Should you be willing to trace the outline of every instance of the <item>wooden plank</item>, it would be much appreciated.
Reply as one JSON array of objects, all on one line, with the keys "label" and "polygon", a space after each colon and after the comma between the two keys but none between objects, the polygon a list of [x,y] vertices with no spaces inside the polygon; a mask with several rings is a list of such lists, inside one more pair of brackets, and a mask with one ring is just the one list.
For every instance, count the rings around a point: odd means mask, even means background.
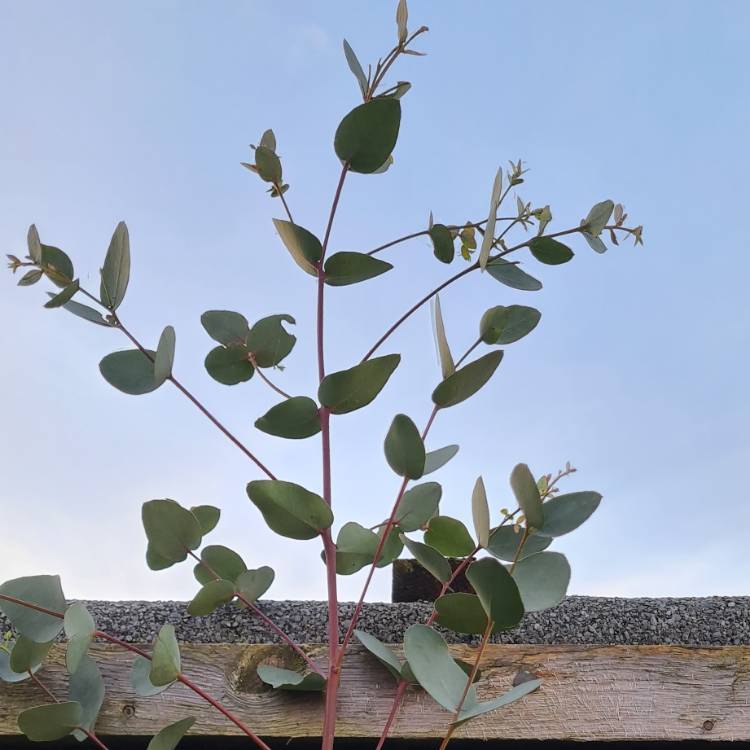
[{"label": "wooden plank", "polygon": [[[750,741],[750,646],[702,648],[661,646],[529,646],[492,644],[484,651],[479,695],[487,699],[507,689],[520,668],[543,678],[542,689],[513,705],[473,720],[457,731],[456,737],[477,738],[584,740],[674,740],[701,739]],[[321,735],[322,696],[274,692],[259,683],[253,667],[265,659],[283,662],[279,646],[187,645],[182,646],[184,672],[249,724],[258,734],[269,737],[313,737]],[[193,733],[218,736],[237,734],[234,726],[180,684],[155,698],[135,698],[129,684],[130,655],[113,646],[97,644],[91,649],[105,676],[109,691],[96,730],[103,735],[149,735],[155,728],[191,714],[199,718]],[[341,737],[378,737],[391,706],[395,681],[365,652],[356,646],[347,659],[343,674],[337,735]],[[392,736],[415,739],[441,736],[450,716],[419,689],[409,689]],[[0,684],[0,738],[17,734],[16,717],[19,711],[43,701],[38,689],[28,682],[17,685]],[[66,695],[62,646],[51,651],[50,665],[40,673],[57,694]],[[455,656],[471,659],[471,647],[454,646]],[[324,663],[324,647],[314,646],[309,649]]]}]

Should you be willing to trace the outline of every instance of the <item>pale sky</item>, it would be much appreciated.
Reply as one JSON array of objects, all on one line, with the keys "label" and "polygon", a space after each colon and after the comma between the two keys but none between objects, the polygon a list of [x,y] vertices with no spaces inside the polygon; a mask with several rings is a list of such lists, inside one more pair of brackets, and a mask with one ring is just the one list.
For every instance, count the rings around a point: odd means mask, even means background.
[{"label": "pale sky", "polygon": [[[580,469],[564,489],[596,489],[605,499],[585,527],[553,545],[572,561],[571,593],[632,596],[747,594],[748,464],[748,243],[741,223],[747,211],[750,116],[750,6],[745,2],[495,2],[450,3],[410,0],[411,24],[431,27],[419,47],[430,54],[401,61],[393,76],[414,83],[405,99],[395,165],[386,175],[348,179],[332,239],[332,250],[364,250],[425,227],[429,210],[444,224],[485,218],[494,172],[509,159],[523,158],[531,169],[519,195],[554,212],[553,230],[575,226],[597,200],[623,201],[633,223],[645,225],[645,248],[625,244],[600,257],[576,239],[574,261],[562,267],[524,266],[545,282],[541,293],[517,292],[474,273],[441,296],[448,336],[459,353],[473,340],[483,310],[497,304],[533,304],[543,312],[536,332],[510,347],[492,382],[473,399],[438,416],[427,448],[458,442],[462,451],[441,473],[443,512],[470,521],[470,489],[481,472],[495,513],[511,502],[507,475],[522,460],[540,474],[571,462]],[[395,42],[394,2],[16,2],[0,0],[0,250],[23,254],[28,224],[72,256],[83,285],[94,288],[111,233],[121,218],[129,225],[134,268],[121,318],[151,347],[166,323],[177,328],[176,374],[280,476],[320,491],[320,440],[288,441],[259,434],[252,423],[277,400],[258,378],[232,389],[211,381],[201,364],[212,343],[199,324],[200,313],[215,308],[238,310],[252,320],[277,312],[295,316],[298,345],[276,378],[286,391],[315,395],[314,283],[292,263],[271,226],[283,209],[240,164],[266,127],[275,129],[296,221],[321,235],[339,169],[331,142],[338,122],[359,100],[340,47],[345,36],[366,64]],[[44,285],[22,290],[8,272],[1,277],[0,460],[0,579],[58,571],[69,597],[187,599],[198,589],[187,563],[157,574],[146,569],[139,505],[156,496],[223,507],[223,519],[206,541],[236,548],[252,568],[267,563],[278,571],[273,598],[323,598],[325,581],[317,542],[292,542],[270,533],[244,491],[259,472],[169,385],[146,397],[127,397],[103,382],[96,365],[106,353],[127,347],[121,334],[88,324],[62,311],[43,310]],[[400,351],[404,361],[374,406],[333,420],[335,527],[351,519],[370,525],[387,516],[399,483],[383,459],[382,441],[393,414],[404,411],[423,424],[438,375],[427,308],[400,329],[382,352]],[[329,371],[352,366],[398,314],[454,271],[437,263],[424,237],[382,254],[397,267],[376,281],[327,291],[327,356]],[[364,573],[340,580],[342,599],[358,595]],[[389,571],[380,571],[370,598],[390,598]]]}]

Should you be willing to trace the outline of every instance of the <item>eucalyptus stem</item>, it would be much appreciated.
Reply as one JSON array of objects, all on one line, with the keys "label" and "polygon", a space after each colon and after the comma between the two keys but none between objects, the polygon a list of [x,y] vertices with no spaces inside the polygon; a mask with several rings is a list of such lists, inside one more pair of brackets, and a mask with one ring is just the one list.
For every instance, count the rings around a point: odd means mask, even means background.
[{"label": "eucalyptus stem", "polygon": [[289,400],[292,396],[276,385],[263,373],[262,369],[258,367],[255,357],[251,353],[249,359],[255,368],[255,370],[260,378],[273,390],[284,398]]}]

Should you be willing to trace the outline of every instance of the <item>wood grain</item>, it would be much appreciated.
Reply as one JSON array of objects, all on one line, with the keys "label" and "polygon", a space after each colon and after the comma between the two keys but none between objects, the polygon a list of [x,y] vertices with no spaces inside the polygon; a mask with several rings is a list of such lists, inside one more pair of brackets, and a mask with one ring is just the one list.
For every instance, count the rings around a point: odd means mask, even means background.
[{"label": "wood grain", "polygon": [[[653,740],[713,739],[750,741],[750,646],[697,648],[665,646],[543,646],[489,645],[483,657],[479,695],[487,699],[507,689],[520,668],[543,678],[542,689],[513,705],[473,720],[457,731],[456,736],[476,739]],[[197,645],[182,645],[184,673],[237,714],[260,735],[270,737],[319,737],[323,704],[321,695],[272,692],[258,681],[253,668],[261,661],[285,662],[279,646]],[[96,730],[103,735],[148,735],[161,726],[191,714],[198,719],[192,734],[223,736],[238,733],[230,723],[181,684],[152,699],[135,698],[128,681],[132,656],[112,646],[97,644],[91,649],[105,676],[108,692]],[[343,737],[378,737],[391,706],[395,682],[365,651],[355,647],[347,659],[343,675],[337,736]],[[392,736],[415,739],[441,737],[450,716],[419,689],[409,689]],[[22,709],[45,702],[38,689],[28,682],[15,685],[0,684],[0,737],[17,735],[16,716]],[[53,647],[49,663],[39,674],[61,698],[67,693],[62,647]],[[471,647],[457,646],[451,648],[460,658],[471,658]],[[308,648],[324,663],[324,647],[314,645]]]}]

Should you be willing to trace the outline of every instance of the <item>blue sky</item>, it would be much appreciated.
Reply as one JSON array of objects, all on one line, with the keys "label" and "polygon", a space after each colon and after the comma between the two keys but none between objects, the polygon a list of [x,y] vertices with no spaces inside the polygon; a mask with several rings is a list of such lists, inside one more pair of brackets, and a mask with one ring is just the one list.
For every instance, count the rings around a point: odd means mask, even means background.
[{"label": "blue sky", "polygon": [[[528,266],[546,285],[536,294],[517,292],[474,274],[441,296],[449,339],[459,353],[473,340],[481,312],[496,304],[532,304],[543,311],[542,323],[530,337],[509,347],[494,380],[472,400],[439,416],[427,447],[458,442],[462,452],[437,477],[444,485],[443,512],[467,520],[474,477],[483,474],[494,511],[510,503],[507,476],[519,460],[540,474],[571,462],[580,470],[564,487],[602,491],[601,509],[584,528],[554,545],[572,561],[572,593],[623,595],[700,595],[747,593],[748,343],[746,211],[750,121],[750,9],[746,2],[627,2],[450,3],[410,0],[411,24],[431,27],[420,47],[430,55],[401,62],[393,78],[411,80],[393,167],[386,175],[349,179],[333,233],[332,250],[365,250],[425,226],[430,209],[445,224],[484,218],[495,169],[509,159],[524,158],[531,170],[519,191],[523,199],[552,206],[555,230],[575,226],[593,203],[609,197],[624,203],[633,222],[644,224],[646,247],[621,246],[600,257],[576,240],[574,261],[563,267]],[[198,320],[205,309],[237,309],[252,319],[283,311],[297,318],[298,345],[276,380],[288,391],[314,394],[314,284],[292,264],[270,224],[282,208],[240,164],[266,127],[275,129],[296,221],[321,234],[338,173],[331,139],[341,117],[359,101],[340,47],[344,35],[365,63],[390,49],[395,33],[392,2],[0,2],[0,249],[23,253],[28,224],[72,255],[83,285],[92,287],[117,220],[128,221],[134,268],[121,317],[151,346],[166,323],[177,327],[176,374],[280,475],[319,491],[319,442],[266,438],[251,425],[276,400],[258,379],[232,389],[211,381],[201,363],[211,345]],[[155,574],[145,567],[139,504],[155,496],[222,506],[224,519],[208,540],[237,548],[251,566],[270,564],[278,570],[273,597],[318,598],[324,594],[317,544],[286,541],[267,530],[243,491],[257,471],[169,386],[140,399],[114,392],[97,373],[99,358],[126,345],[119,334],[42,307],[42,286],[19,290],[9,273],[1,278],[0,463],[2,468],[0,578],[59,571],[70,596],[109,598],[188,598],[196,589],[188,564]],[[400,329],[383,351],[401,351],[404,362],[373,408],[334,419],[334,501],[337,521],[379,522],[399,486],[382,455],[382,440],[393,413],[404,411],[422,424],[438,374],[427,309]],[[387,252],[397,269],[366,284],[328,291],[328,370],[352,366],[397,315],[449,274],[422,238]],[[389,598],[389,572],[380,572],[370,598]],[[355,597],[362,582],[359,576],[340,580],[343,598]]]}]

